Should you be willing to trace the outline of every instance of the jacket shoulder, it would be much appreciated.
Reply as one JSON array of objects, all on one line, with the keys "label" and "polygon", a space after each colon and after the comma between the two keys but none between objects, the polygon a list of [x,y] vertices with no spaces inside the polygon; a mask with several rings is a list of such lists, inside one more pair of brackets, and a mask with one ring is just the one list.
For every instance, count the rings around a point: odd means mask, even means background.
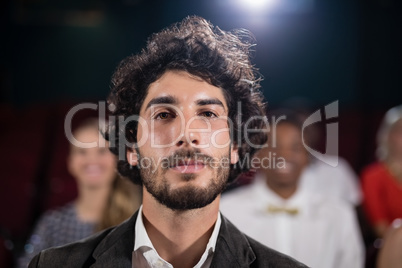
[{"label": "jacket shoulder", "polygon": [[210,267],[232,267],[273,268],[301,268],[308,267],[286,255],[278,252],[262,244],[246,235],[239,230],[228,220],[222,215],[222,220],[220,232],[216,246],[216,251]]},{"label": "jacket shoulder", "polygon": [[92,254],[95,249],[99,244],[114,228],[110,228],[79,241],[65,245],[57,247],[50,248],[42,251],[31,260],[29,267],[88,267],[93,262],[92,258]]},{"label": "jacket shoulder", "polygon": [[270,248],[249,237],[245,235],[249,243],[251,248],[254,252],[256,258],[251,267],[270,267],[274,268],[276,267],[285,268],[303,268],[308,267],[298,261],[288,256]]},{"label": "jacket shoulder", "polygon": [[[87,238],[73,243],[58,247],[50,248],[42,251],[32,259],[29,265],[30,268],[35,267],[88,267],[99,261],[103,261],[118,248],[120,255],[117,255],[125,260],[132,250],[134,241],[134,232],[133,232],[138,212],[138,210],[134,215],[119,225],[102,231]],[[104,254],[106,251],[109,254]],[[105,256],[102,258],[103,253]]]}]

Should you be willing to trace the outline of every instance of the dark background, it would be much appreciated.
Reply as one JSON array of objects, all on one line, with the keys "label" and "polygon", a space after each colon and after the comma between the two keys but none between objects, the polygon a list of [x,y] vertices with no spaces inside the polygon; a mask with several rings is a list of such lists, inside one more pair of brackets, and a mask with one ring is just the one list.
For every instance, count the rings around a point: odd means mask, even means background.
[{"label": "dark background", "polygon": [[168,0],[94,0],[90,1],[74,0],[10,0],[1,2],[0,83],[0,147],[2,151],[0,181],[0,267],[11,266],[35,220],[43,211],[63,204],[75,197],[74,183],[65,170],[65,159],[68,149],[63,130],[63,121],[68,110],[75,104],[86,101],[96,103],[106,98],[109,90],[110,77],[120,60],[129,55],[140,51],[149,35],[189,15],[201,15],[222,29],[247,28],[256,36],[257,44],[253,60],[265,79],[262,84],[267,103],[272,109],[295,97],[307,99],[317,109],[339,99],[339,154],[348,160],[357,173],[374,160],[375,136],[380,121],[386,110],[402,103],[402,12],[401,1],[391,0],[267,0],[267,5],[253,10],[249,0],[242,6],[239,0],[208,0],[202,1]]},{"label": "dark background", "polygon": [[296,0],[265,0],[274,4],[255,10],[240,5],[241,0],[170,1],[122,0],[115,1],[101,0],[84,1],[72,0],[22,0],[3,3],[1,46],[1,90],[0,101],[18,106],[61,100],[104,99],[108,91],[111,74],[119,61],[130,54],[139,52],[150,34],[179,20],[188,15],[197,14],[226,30],[242,27],[251,30],[257,38],[257,45],[254,61],[265,78],[263,89],[268,101],[275,104],[293,96],[304,96],[321,104],[340,99],[341,105],[381,107],[399,104],[401,95],[401,3],[395,0]]}]

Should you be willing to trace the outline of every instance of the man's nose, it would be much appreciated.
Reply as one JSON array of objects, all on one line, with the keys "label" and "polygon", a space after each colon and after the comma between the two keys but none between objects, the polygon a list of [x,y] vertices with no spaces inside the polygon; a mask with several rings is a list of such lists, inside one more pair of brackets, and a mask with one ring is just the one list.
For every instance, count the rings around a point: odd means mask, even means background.
[{"label": "man's nose", "polygon": [[202,131],[205,131],[207,123],[206,122],[205,118],[199,117],[189,117],[191,118],[186,118],[185,123],[184,130],[181,134],[180,132],[180,137],[176,145],[180,147],[185,146],[198,147],[203,144],[202,143]]}]

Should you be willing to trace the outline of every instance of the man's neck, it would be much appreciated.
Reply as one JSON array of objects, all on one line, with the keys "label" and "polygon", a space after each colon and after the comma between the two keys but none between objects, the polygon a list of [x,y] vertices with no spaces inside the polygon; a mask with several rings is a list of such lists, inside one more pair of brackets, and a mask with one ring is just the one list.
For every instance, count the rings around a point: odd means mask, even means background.
[{"label": "man's neck", "polygon": [[144,191],[143,202],[143,220],[145,228],[150,239],[159,255],[175,267],[192,267],[197,264],[201,257],[211,236],[219,211],[219,197],[210,204],[204,208],[182,211],[174,211],[161,204],[157,201],[146,191]]},{"label": "man's neck", "polygon": [[266,183],[269,188],[279,196],[283,199],[288,199],[293,196],[296,192],[298,187],[297,184],[289,185],[279,185],[272,183],[270,183],[267,179]]}]

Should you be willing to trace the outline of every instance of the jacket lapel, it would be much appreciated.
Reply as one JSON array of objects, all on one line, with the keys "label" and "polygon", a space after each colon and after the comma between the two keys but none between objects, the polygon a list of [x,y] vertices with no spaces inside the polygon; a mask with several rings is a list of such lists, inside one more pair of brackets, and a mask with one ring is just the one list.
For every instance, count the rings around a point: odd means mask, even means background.
[{"label": "jacket lapel", "polygon": [[[96,248],[93,253],[94,263],[91,267],[131,267],[132,263],[132,254],[134,247],[134,236],[135,224],[138,214],[138,210],[132,217],[118,226],[108,234]],[[244,234],[239,231],[236,227],[223,216],[220,230],[215,249],[215,253],[212,260],[211,268],[217,268],[228,267],[232,268],[239,267],[248,267],[257,258],[250,246],[248,241]]]},{"label": "jacket lapel", "polygon": [[220,230],[216,246],[215,253],[212,259],[211,268],[217,267],[249,267],[252,262],[256,259],[256,257],[247,239],[244,234],[239,231],[234,225],[223,216],[222,217],[222,221]]},{"label": "jacket lapel", "polygon": [[131,267],[132,261],[132,254],[134,247],[134,237],[135,223],[137,218],[138,210],[132,217],[124,222],[118,226],[112,231],[109,234],[96,248],[93,253],[93,258],[95,259],[95,263],[90,267]]}]

